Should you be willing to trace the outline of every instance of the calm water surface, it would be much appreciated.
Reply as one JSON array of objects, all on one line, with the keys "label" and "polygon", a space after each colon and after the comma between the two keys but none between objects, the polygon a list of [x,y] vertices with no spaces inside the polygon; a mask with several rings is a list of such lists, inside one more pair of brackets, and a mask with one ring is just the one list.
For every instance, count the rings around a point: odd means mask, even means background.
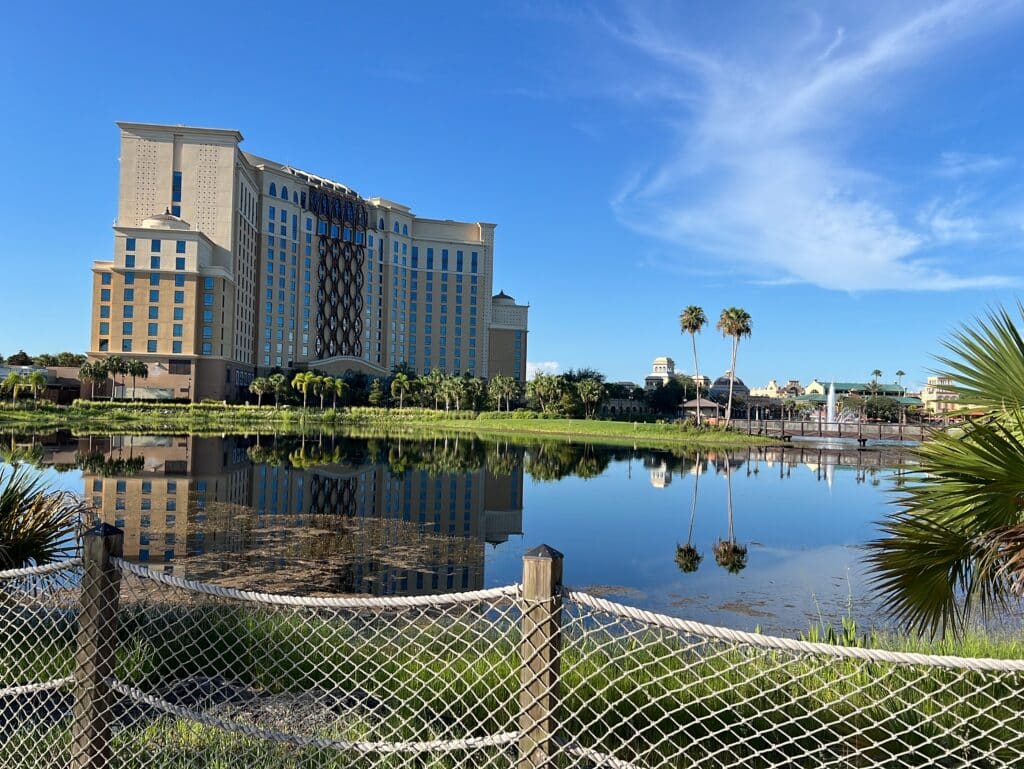
[{"label": "calm water surface", "polygon": [[[687,618],[740,628],[792,633],[820,620],[833,623],[850,611],[862,625],[886,626],[885,613],[871,600],[858,546],[874,536],[901,476],[899,448],[881,446],[861,452],[806,444],[726,452],[665,451],[547,443],[521,445],[454,438],[423,441],[245,437],[207,438],[178,436],[78,438],[48,435],[16,437],[16,456],[49,468],[55,483],[84,496],[99,518],[124,528],[126,556],[175,573],[253,588],[325,593],[420,594],[498,586],[519,580],[523,552],[546,542],[565,553],[565,582],[623,602]],[[747,548],[746,559],[731,572],[716,563],[712,546],[730,538],[729,499],[732,500],[732,540]],[[689,540],[703,557],[696,571],[684,574],[676,563],[677,547]]]}]

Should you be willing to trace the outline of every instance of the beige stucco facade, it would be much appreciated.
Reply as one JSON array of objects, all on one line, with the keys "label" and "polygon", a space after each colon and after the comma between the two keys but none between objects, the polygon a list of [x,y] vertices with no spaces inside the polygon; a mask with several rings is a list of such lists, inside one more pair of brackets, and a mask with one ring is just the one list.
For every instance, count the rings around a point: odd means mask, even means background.
[{"label": "beige stucco facade", "polygon": [[500,291],[491,301],[492,315],[488,338],[489,357],[488,362],[489,376],[499,375],[510,376],[521,382],[525,382],[526,374],[528,322],[528,305],[517,305],[514,298]]}]

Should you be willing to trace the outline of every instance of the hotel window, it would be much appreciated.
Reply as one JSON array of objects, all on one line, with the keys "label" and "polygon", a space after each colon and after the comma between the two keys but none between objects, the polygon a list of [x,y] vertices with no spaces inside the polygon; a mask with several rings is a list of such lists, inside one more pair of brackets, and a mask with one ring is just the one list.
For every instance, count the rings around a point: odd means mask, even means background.
[{"label": "hotel window", "polygon": [[136,251],[136,238],[126,238],[126,251]]},{"label": "hotel window", "polygon": [[149,277],[149,281],[150,285],[157,286],[160,284],[160,273],[151,273]]},{"label": "hotel window", "polygon": [[[460,273],[463,271],[463,253],[460,249],[456,253],[456,271]],[[459,277],[461,278],[461,274]]]},{"label": "hotel window", "polygon": [[111,285],[111,277],[112,277],[110,273],[101,273],[101,285]]},{"label": "hotel window", "polygon": [[124,285],[133,285],[135,282],[135,272],[126,272],[124,275]]},{"label": "hotel window", "polygon": [[99,351],[104,352],[109,351],[109,340],[105,339],[99,339]]},{"label": "hotel window", "polygon": [[174,171],[172,177],[172,202],[180,202],[182,198],[182,172],[178,171]]},{"label": "hotel window", "polygon": [[213,335],[212,328],[208,326],[204,326],[202,330],[202,335],[204,339],[212,339]]},{"label": "hotel window", "polygon": [[287,200],[288,198],[287,186],[282,185],[281,193],[280,197],[283,199]]},{"label": "hotel window", "polygon": [[180,287],[184,287],[186,282],[185,279],[186,276],[182,274],[177,274],[174,276],[175,280],[175,286]]},{"label": "hotel window", "polygon": [[202,355],[212,355],[212,343],[202,343]]},{"label": "hotel window", "polygon": [[442,249],[442,268],[441,266],[442,271],[448,271],[448,255],[449,257],[448,249]]},{"label": "hotel window", "polygon": [[184,304],[184,291],[174,291],[174,304]]},{"label": "hotel window", "polygon": [[[123,302],[134,302],[134,289],[126,288],[123,292]],[[101,297],[101,300],[109,300],[109,296],[105,297]]]},{"label": "hotel window", "polygon": [[154,253],[159,253],[161,249],[161,241],[158,239],[152,239],[151,242],[151,251]]},{"label": "hotel window", "polygon": [[149,323],[147,330],[147,336],[156,336],[158,333],[158,323]]},{"label": "hotel window", "polygon": [[183,326],[180,324],[174,324],[172,327],[172,335],[175,337],[181,337],[183,334]]},{"label": "hotel window", "polygon": [[99,334],[104,335],[109,335],[109,322],[99,322]]},{"label": "hotel window", "polygon": [[159,303],[159,290],[149,290],[149,303]]},{"label": "hotel window", "polygon": [[122,342],[122,352],[132,352],[132,341],[129,339],[123,339]]},{"label": "hotel window", "polygon": [[134,254],[129,254],[125,256],[125,266],[129,268],[134,268],[136,263]]},{"label": "hotel window", "polygon": [[111,293],[110,289],[101,289],[101,301],[107,302],[110,301],[110,297]]},{"label": "hotel window", "polygon": [[182,343],[179,341],[173,341],[172,344],[172,353],[176,354],[180,354],[182,351]]},{"label": "hotel window", "polygon": [[186,241],[182,241],[178,240],[180,241],[176,241],[176,253],[181,254],[186,253]]},{"label": "hotel window", "polygon": [[100,318],[110,318],[110,307],[107,305],[102,305],[100,308]]},{"label": "hotel window", "polygon": [[155,270],[160,268],[160,256],[151,256],[150,261],[150,268]]},{"label": "hotel window", "polygon": [[173,320],[178,321],[183,320],[183,308],[175,307],[173,310]]},{"label": "hotel window", "polygon": [[171,214],[176,217],[181,217],[181,209],[180,205],[175,204],[171,206]]},{"label": "hotel window", "polygon": [[159,317],[159,308],[152,306],[148,308],[148,315],[149,319],[153,320],[157,320]]},{"label": "hotel window", "polygon": [[277,197],[276,184],[272,181],[269,186],[269,190],[268,194],[273,197]]},{"label": "hotel window", "polygon": [[133,322],[123,322],[122,327],[122,335],[132,335],[133,331]]},{"label": "hotel window", "polygon": [[203,302],[205,306],[212,306],[214,303],[214,299],[213,294],[206,293],[204,296],[204,302]]},{"label": "hotel window", "polygon": [[186,265],[186,261],[184,257],[177,257],[175,261],[175,270],[184,270]]},{"label": "hotel window", "polygon": [[157,340],[147,340],[147,353],[157,353]]},{"label": "hotel window", "polygon": [[213,323],[213,310],[203,310],[203,321],[206,323]]},{"label": "hotel window", "polygon": [[214,282],[214,278],[210,277],[206,277],[204,280],[204,288],[207,290],[212,290],[215,284]]}]

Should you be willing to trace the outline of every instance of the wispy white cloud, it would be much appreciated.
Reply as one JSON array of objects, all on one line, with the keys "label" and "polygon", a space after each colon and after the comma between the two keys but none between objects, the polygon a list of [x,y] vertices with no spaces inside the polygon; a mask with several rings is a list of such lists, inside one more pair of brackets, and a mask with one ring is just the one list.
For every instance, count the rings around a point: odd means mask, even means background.
[{"label": "wispy white cloud", "polygon": [[558,361],[527,361],[527,379],[530,380],[534,378],[537,373],[541,373],[554,375],[560,373],[560,365]]},{"label": "wispy white cloud", "polygon": [[973,174],[986,174],[1005,169],[1012,166],[1014,162],[1012,158],[981,154],[974,154],[950,151],[942,153],[940,157],[940,165],[936,172],[939,176],[955,178]]},{"label": "wispy white cloud", "polygon": [[[688,44],[664,20],[640,13],[632,3],[619,21],[601,20],[607,30],[680,82],[675,94],[661,94],[673,78],[655,74],[652,104],[685,112],[676,123],[672,154],[629,178],[610,200],[620,219],[637,230],[684,245],[716,262],[742,266],[751,279],[766,282],[805,282],[835,290],[912,289],[945,290],[1003,285],[1010,281],[1001,275],[964,274],[942,265],[941,246],[983,238],[985,226],[958,206],[937,200],[907,215],[888,199],[894,183],[853,161],[847,146],[862,114],[885,97],[886,85],[899,71],[925,63],[935,54],[998,22],[1004,13],[1015,12],[1019,3],[996,0],[950,0],[866,30],[827,25],[816,15],[805,34],[767,46],[751,46],[757,54],[719,55]],[[946,153],[940,170],[950,177],[996,169],[1000,158]]]}]

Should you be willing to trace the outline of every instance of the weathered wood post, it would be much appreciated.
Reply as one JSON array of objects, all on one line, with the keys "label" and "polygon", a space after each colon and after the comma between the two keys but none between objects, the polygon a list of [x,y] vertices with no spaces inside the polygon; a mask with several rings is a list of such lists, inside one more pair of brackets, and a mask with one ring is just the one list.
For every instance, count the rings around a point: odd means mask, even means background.
[{"label": "weathered wood post", "polygon": [[83,551],[83,573],[75,660],[71,760],[71,769],[108,769],[111,765],[113,702],[107,679],[113,675],[117,646],[117,616],[121,577],[120,570],[109,562],[111,557],[121,557],[123,550],[123,531],[102,522],[85,533]]},{"label": "weathered wood post", "polygon": [[546,545],[541,545],[523,554],[523,600],[521,658],[519,769],[549,769],[554,766],[556,715],[560,692],[560,668],[563,554]]}]

